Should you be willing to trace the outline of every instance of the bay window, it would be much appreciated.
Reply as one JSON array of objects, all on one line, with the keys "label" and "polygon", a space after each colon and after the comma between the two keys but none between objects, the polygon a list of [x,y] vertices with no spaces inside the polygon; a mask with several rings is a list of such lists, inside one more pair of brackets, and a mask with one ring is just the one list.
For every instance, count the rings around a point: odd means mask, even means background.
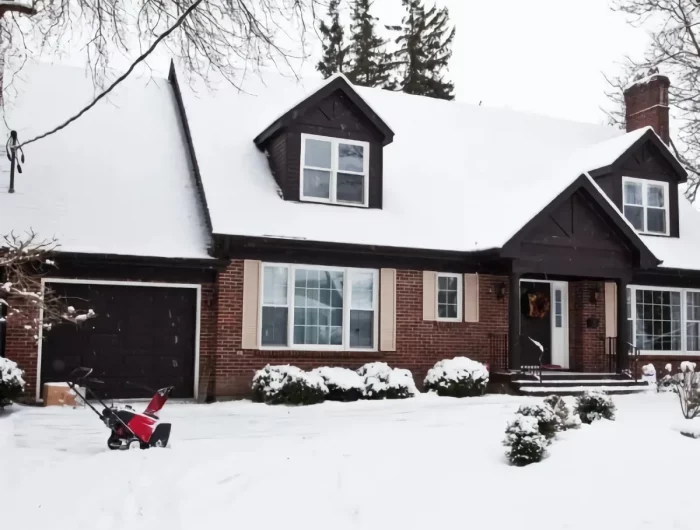
[{"label": "bay window", "polygon": [[668,183],[663,182],[623,177],[623,211],[624,215],[637,231],[641,233],[663,235],[669,235],[669,204]]},{"label": "bay window", "polygon": [[378,270],[281,264],[264,264],[262,268],[262,299],[260,317],[260,343],[262,347],[341,350],[346,349],[376,349],[378,286]]},{"label": "bay window", "polygon": [[300,199],[307,201],[333,203],[356,206],[368,206],[369,143],[358,141],[302,134],[301,143],[301,174]]},{"label": "bay window", "polygon": [[631,330],[635,345],[644,353],[649,354],[696,352],[700,351],[700,291],[659,287],[642,287],[630,286],[629,292],[628,316],[630,320]]}]

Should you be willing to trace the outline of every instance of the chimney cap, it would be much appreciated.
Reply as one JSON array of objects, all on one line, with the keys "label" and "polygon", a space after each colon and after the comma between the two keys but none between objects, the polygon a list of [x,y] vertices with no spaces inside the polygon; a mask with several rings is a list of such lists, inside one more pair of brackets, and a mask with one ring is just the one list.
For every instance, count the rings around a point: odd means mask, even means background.
[{"label": "chimney cap", "polygon": [[657,81],[668,86],[670,85],[670,80],[666,75],[659,73],[658,67],[654,67],[649,69],[646,73],[641,72],[636,75],[633,80],[624,87],[623,93],[626,93],[636,87],[646,85],[652,82]]}]

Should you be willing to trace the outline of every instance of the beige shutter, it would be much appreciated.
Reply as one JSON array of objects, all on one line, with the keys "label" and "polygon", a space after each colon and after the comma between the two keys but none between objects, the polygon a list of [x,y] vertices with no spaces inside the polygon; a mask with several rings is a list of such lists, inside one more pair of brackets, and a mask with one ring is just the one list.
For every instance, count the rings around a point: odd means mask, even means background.
[{"label": "beige shutter", "polygon": [[261,261],[245,260],[244,265],[243,292],[242,323],[242,349],[258,349],[259,311],[259,302]]},{"label": "beige shutter", "polygon": [[396,351],[396,269],[381,269],[380,274],[380,351]]},{"label": "beige shutter", "polygon": [[605,284],[605,291],[604,295],[605,301],[605,329],[606,337],[617,337],[617,285],[611,282]]},{"label": "beige shutter", "polygon": [[478,274],[465,274],[463,284],[464,308],[464,322],[479,322],[479,281]]},{"label": "beige shutter", "polygon": [[423,271],[423,320],[436,320],[436,273],[431,271]]}]

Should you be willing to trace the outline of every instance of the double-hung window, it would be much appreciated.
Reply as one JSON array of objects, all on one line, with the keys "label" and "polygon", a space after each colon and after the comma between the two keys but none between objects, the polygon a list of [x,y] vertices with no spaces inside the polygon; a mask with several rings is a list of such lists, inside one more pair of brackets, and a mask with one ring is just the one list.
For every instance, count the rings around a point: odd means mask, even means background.
[{"label": "double-hung window", "polygon": [[323,202],[359,206],[368,206],[369,154],[369,143],[365,142],[310,135],[302,134],[300,198],[306,201]]},{"label": "double-hung window", "polygon": [[625,216],[638,232],[648,234],[669,235],[669,190],[668,183],[664,182],[652,181],[627,177],[623,177],[623,208]]},{"label": "double-hung window", "polygon": [[437,320],[452,321],[461,321],[462,317],[462,275],[449,273],[437,273],[437,283],[436,287],[437,305]]},{"label": "double-hung window", "polygon": [[260,336],[261,347],[288,347],[292,348],[341,350],[348,349],[375,349],[377,340],[378,270],[281,264],[264,264],[262,268],[262,294]]}]

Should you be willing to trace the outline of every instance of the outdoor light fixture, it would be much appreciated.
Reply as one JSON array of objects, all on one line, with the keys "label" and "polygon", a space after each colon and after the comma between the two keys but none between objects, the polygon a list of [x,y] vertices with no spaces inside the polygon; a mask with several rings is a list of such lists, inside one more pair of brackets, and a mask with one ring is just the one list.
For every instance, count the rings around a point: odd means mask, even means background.
[{"label": "outdoor light fixture", "polygon": [[591,291],[590,298],[590,302],[593,304],[597,304],[597,303],[600,299],[600,291],[597,287]]},{"label": "outdoor light fixture", "polygon": [[502,282],[498,285],[497,292],[497,299],[500,300],[504,299],[506,294],[506,286],[504,282]]}]

